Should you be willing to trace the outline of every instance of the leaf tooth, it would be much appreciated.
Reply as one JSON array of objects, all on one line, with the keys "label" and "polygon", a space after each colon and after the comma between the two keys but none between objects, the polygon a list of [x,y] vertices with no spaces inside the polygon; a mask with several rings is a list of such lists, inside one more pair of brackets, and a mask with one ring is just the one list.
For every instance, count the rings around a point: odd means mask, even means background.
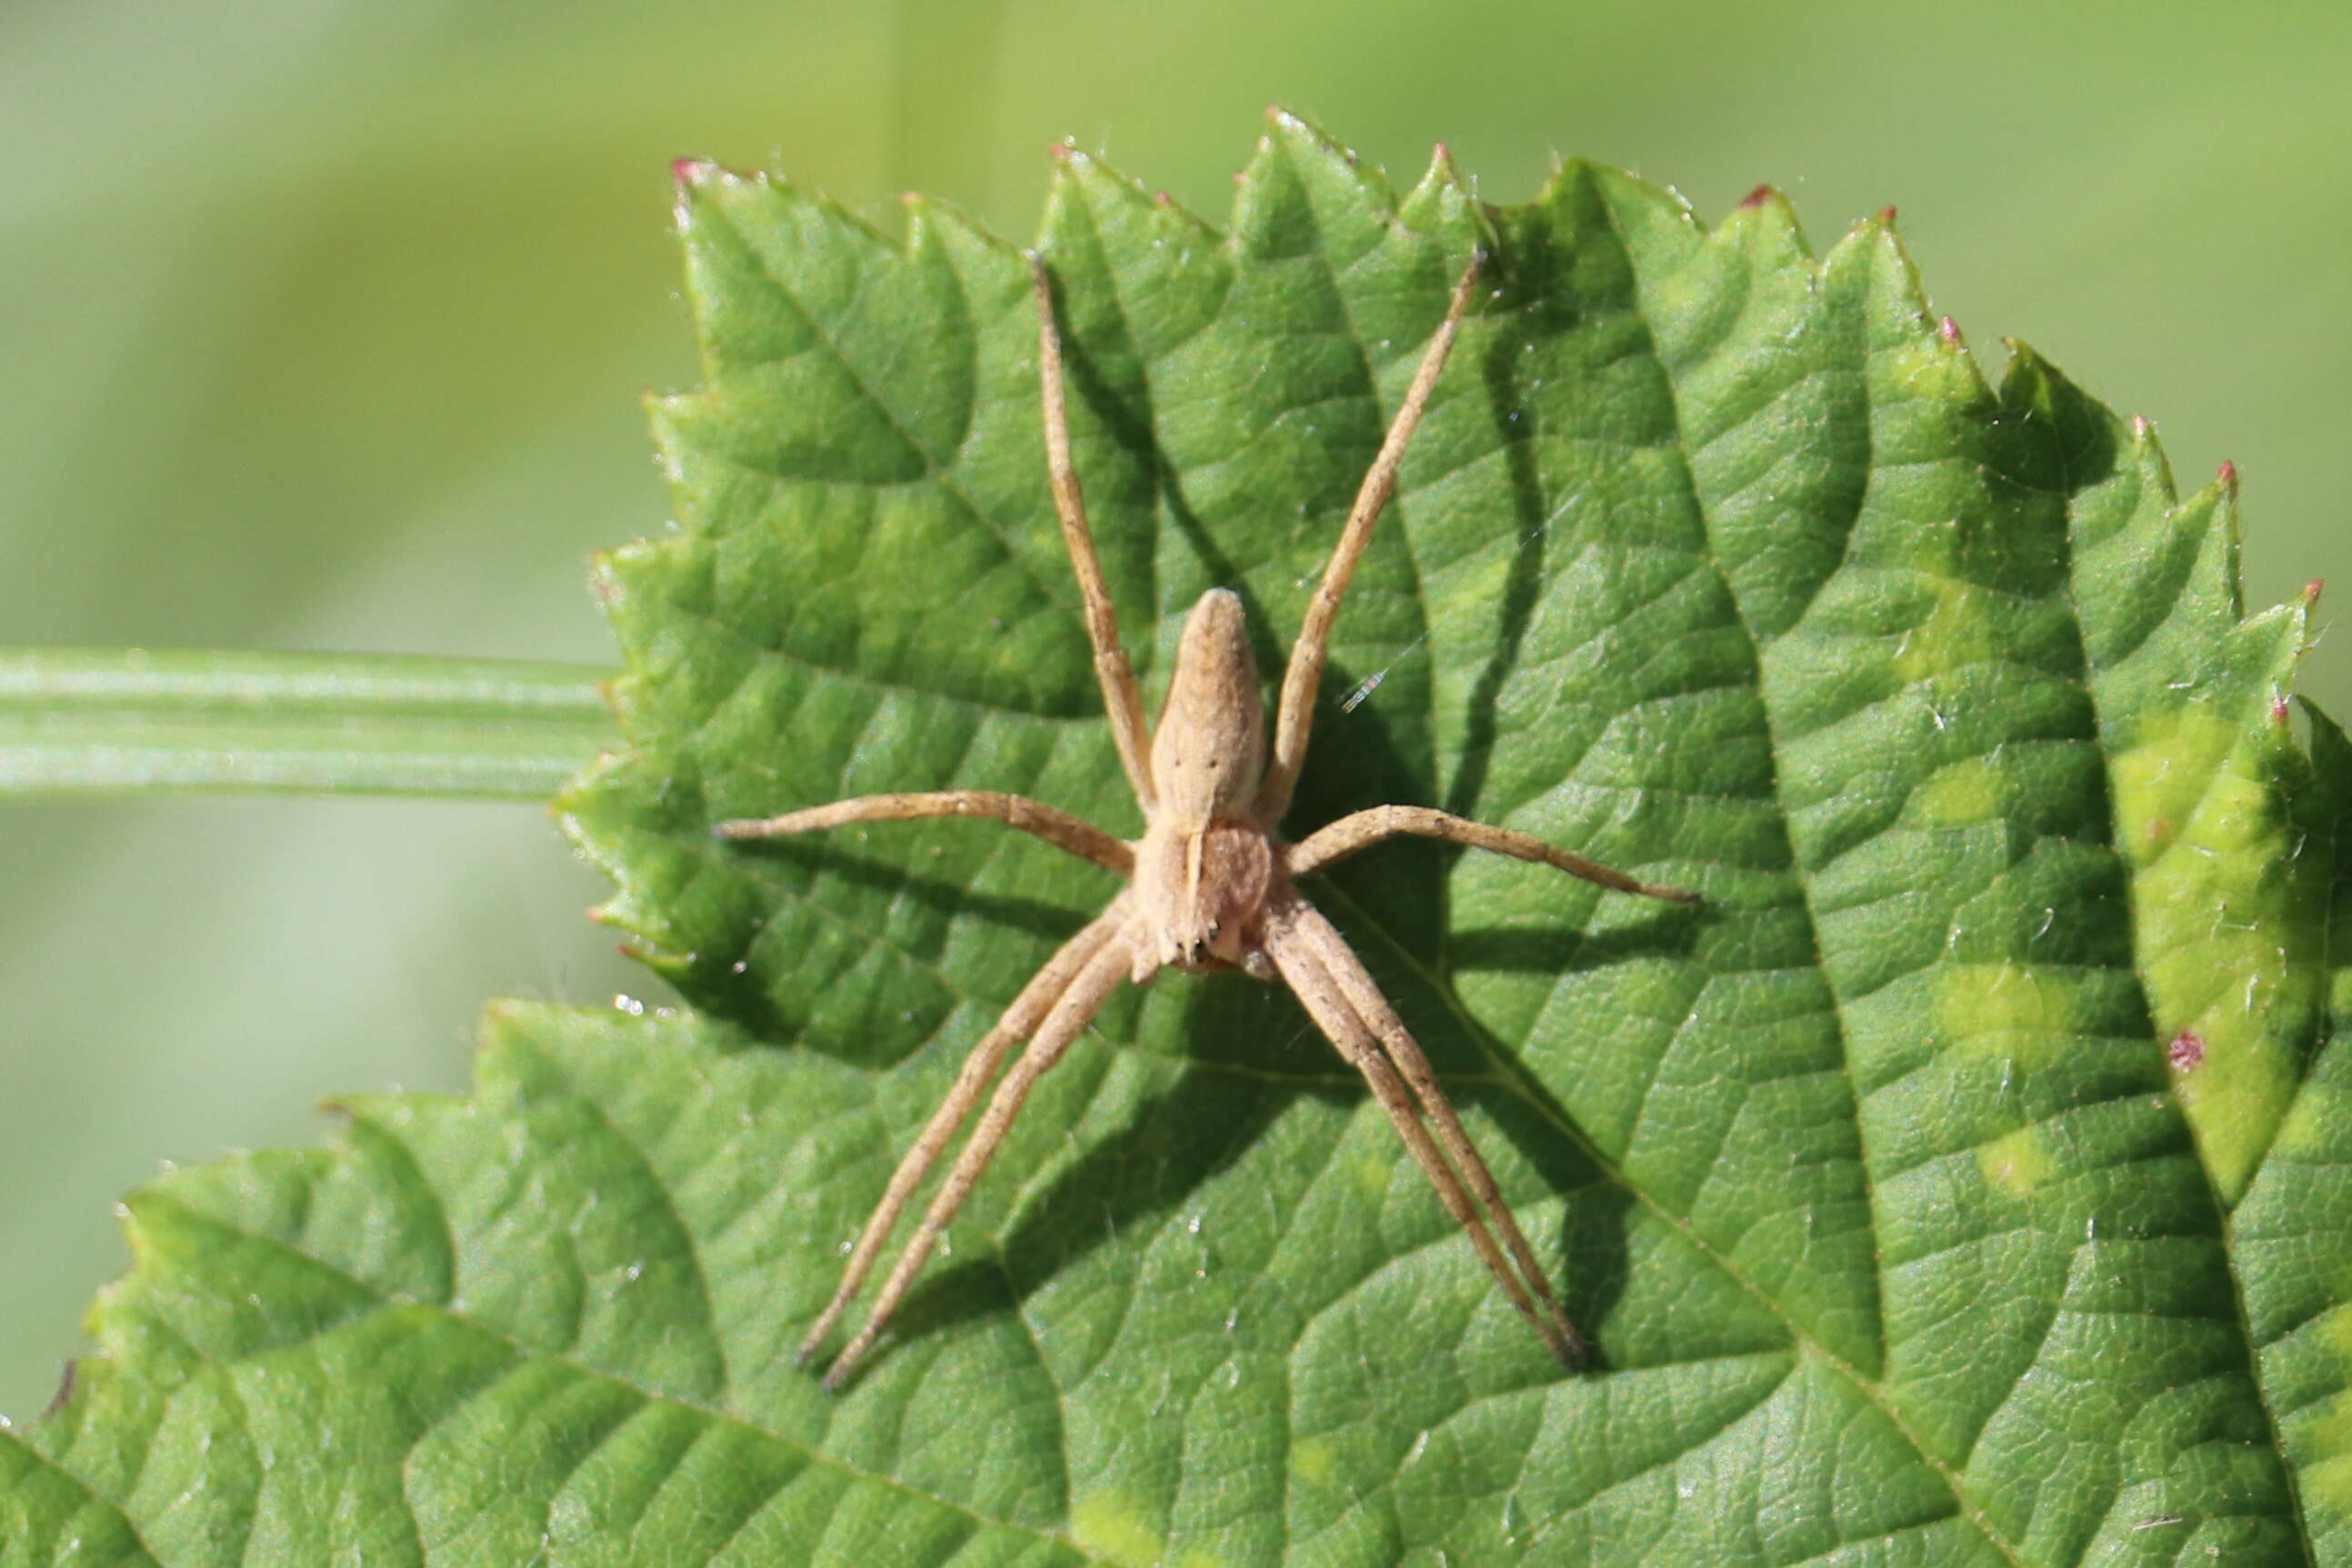
[{"label": "leaf tooth", "polygon": [[[1015,246],[956,204],[921,192],[903,192],[898,199],[908,219],[901,256],[914,261],[936,247],[961,263],[1013,263]],[[1012,270],[1020,274],[1025,286],[1025,268],[1015,266]]]},{"label": "leaf tooth", "polygon": [[1467,202],[1472,196],[1471,183],[1463,176],[1446,144],[1440,141],[1433,147],[1430,161],[1421,178],[1407,194],[1401,205],[1403,215],[1446,202],[1450,198]]},{"label": "leaf tooth", "polygon": [[676,226],[683,232],[692,222],[696,206],[708,198],[710,188],[719,182],[739,177],[714,161],[690,157],[680,157],[671,161],[670,171],[675,186],[673,196],[673,216]]},{"label": "leaf tooth", "polygon": [[2001,408],[2048,417],[2053,416],[2062,400],[2080,402],[2066,377],[2027,341],[2012,336],[2000,340],[2011,355],[1996,393]]},{"label": "leaf tooth", "polygon": [[1735,205],[1732,213],[1726,220],[1726,225],[1735,222],[1781,225],[1795,228],[1798,222],[1794,203],[1787,193],[1770,183],[1763,183],[1755,187]]},{"label": "leaf tooth", "polygon": [[729,174],[693,187],[679,235],[687,259],[687,296],[692,311],[705,382],[716,384],[736,365],[781,355],[806,329],[802,294],[845,287],[842,280],[858,274],[897,271],[906,264],[902,247],[821,193],[765,177]]},{"label": "leaf tooth", "polygon": [[1184,238],[1197,245],[1222,243],[1223,236],[1213,225],[1174,201],[1165,192],[1154,192],[1099,158],[1072,148],[1057,152],[1049,179],[1046,214],[1040,242],[1050,248],[1055,235],[1066,229],[1070,204],[1118,209],[1181,232]]},{"label": "leaf tooth", "polygon": [[1801,264],[1810,273],[1819,266],[1790,197],[1771,183],[1761,183],[1742,199],[1708,237],[1711,244],[1739,247],[1754,253],[1758,269]]},{"label": "leaf tooth", "polygon": [[1276,143],[1289,147],[1297,156],[1333,160],[1353,170],[1360,167],[1360,155],[1306,118],[1276,103],[1265,110],[1270,130],[1260,144],[1262,149]]},{"label": "leaf tooth", "polygon": [[1397,222],[1397,198],[1384,174],[1297,115],[1277,108],[1269,110],[1269,130],[1239,181],[1232,228],[1240,254],[1277,259],[1333,240],[1330,225],[1362,227]]},{"label": "leaf tooth", "polygon": [[2166,536],[2191,555],[2174,592],[2175,615],[2196,615],[2213,635],[2226,636],[2241,612],[2231,580],[2236,559],[2232,521],[2222,512],[2223,498],[2218,486],[2209,485],[2181,498],[2166,512],[2162,525]]},{"label": "leaf tooth", "polygon": [[1461,174],[1445,145],[1436,145],[1427,170],[1398,206],[1393,217],[1401,227],[1423,233],[1441,233],[1470,227],[1474,245],[1491,250],[1496,245],[1494,226],[1476,199],[1471,184]]},{"label": "leaf tooth", "polygon": [[[1170,307],[1167,334],[1138,345],[1147,355],[1190,338],[1202,326],[1199,311],[1211,308],[1221,290],[1203,296],[1195,285],[1204,264],[1220,275],[1228,271],[1233,245],[1223,233],[1160,193],[1153,193],[1103,160],[1076,152],[1055,160],[1037,248],[1063,277],[1065,287],[1074,287],[1076,275],[1098,273],[1121,278],[1119,289],[1142,288]],[[1065,329],[1084,335],[1085,324],[1075,316]],[[1193,301],[1193,310],[1174,308],[1179,298]],[[1074,310],[1081,308],[1078,298],[1065,301]]]},{"label": "leaf tooth", "polygon": [[2128,423],[2130,455],[2139,471],[2142,482],[2158,487],[2169,503],[2178,504],[2177,485],[2156,423],[2144,414],[2134,414]]},{"label": "leaf tooth", "polygon": [[1923,278],[1913,257],[1895,225],[1895,209],[1890,205],[1860,226],[1882,264],[1892,267],[1894,276],[1887,280],[1892,290],[1897,290],[1909,308],[1906,313],[1915,319],[1923,336],[1933,330],[1928,298]]},{"label": "leaf tooth", "polygon": [[721,172],[716,162],[687,157],[674,159],[670,167],[676,188],[673,198],[672,215],[674,227],[683,233],[692,222],[694,205],[699,196],[702,187]]},{"label": "leaf tooth", "polygon": [[2224,464],[2212,480],[2197,493],[2200,499],[2209,498],[2212,515],[2210,529],[2218,548],[2208,551],[2211,563],[2205,569],[2214,580],[2212,591],[2224,594],[2232,614],[2243,615],[2242,583],[2240,562],[2242,541],[2242,524],[2234,465]]},{"label": "leaf tooth", "polygon": [[1576,158],[1561,164],[1536,205],[1561,220],[1580,227],[1597,219],[1616,232],[1616,243],[1630,256],[1640,254],[1643,272],[1660,278],[1676,274],[1698,257],[1716,238],[1682,193],[1601,163]]},{"label": "leaf tooth", "polygon": [[1913,257],[1892,225],[1892,207],[1853,225],[1822,260],[1824,278],[1857,270],[1869,329],[1883,347],[1906,340],[1923,347],[1939,347],[1937,324]]},{"label": "leaf tooth", "polygon": [[[760,242],[785,235],[798,238],[800,253],[816,260],[824,247],[838,246],[886,264],[899,260],[900,243],[821,189],[757,172],[748,174],[721,168],[716,177],[693,187],[696,227],[725,225],[727,242],[747,254],[775,262],[776,252]],[[685,235],[691,267],[697,234]]]}]

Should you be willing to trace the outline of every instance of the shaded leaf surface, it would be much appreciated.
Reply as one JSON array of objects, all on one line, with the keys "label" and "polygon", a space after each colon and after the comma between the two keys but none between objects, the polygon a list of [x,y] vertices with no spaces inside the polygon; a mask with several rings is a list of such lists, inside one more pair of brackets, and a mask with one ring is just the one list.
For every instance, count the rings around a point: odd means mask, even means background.
[{"label": "shaded leaf surface", "polygon": [[1237,587],[1274,668],[1360,475],[1472,248],[1493,251],[1489,278],[1343,616],[1294,831],[1383,800],[1438,803],[1705,893],[1699,911],[1629,901],[1512,862],[1385,848],[1316,888],[1436,1059],[1601,1364],[1563,1375],[1507,1309],[1364,1096],[1283,993],[1222,976],[1124,997],[1041,1089],[877,1362],[837,1401],[790,1362],[854,1232],[966,1048],[1111,883],[1017,834],[951,821],[751,848],[712,841],[709,824],[880,789],[966,787],[1031,793],[1133,832],[1045,487],[1025,268],[1015,253],[929,204],[898,246],[791,187],[693,170],[680,208],[709,384],[656,408],[682,527],[614,553],[601,576],[630,670],[615,694],[630,745],[566,797],[575,832],[621,883],[609,914],[700,1011],[670,1019],[511,1008],[495,1015],[475,1097],[363,1099],[335,1152],[262,1155],[165,1179],[133,1201],[140,1267],[100,1308],[107,1356],[59,1415],[0,1445],[9,1561],[251,1560],[929,1563],[2351,1563],[2352,1162],[2332,912],[2345,892],[2347,744],[2322,718],[2304,751],[2283,707],[2308,606],[2242,616],[2228,481],[2179,500],[2156,446],[2021,349],[1997,388],[1932,317],[1888,225],[1868,223],[1816,259],[1776,196],[1707,231],[1663,192],[1579,164],[1528,208],[1481,208],[1443,164],[1403,199],[1300,125],[1277,122],[1220,235],[1075,154],[1062,162],[1045,234],[1073,348],[1077,453],[1118,607],[1150,686],[1202,590]]}]

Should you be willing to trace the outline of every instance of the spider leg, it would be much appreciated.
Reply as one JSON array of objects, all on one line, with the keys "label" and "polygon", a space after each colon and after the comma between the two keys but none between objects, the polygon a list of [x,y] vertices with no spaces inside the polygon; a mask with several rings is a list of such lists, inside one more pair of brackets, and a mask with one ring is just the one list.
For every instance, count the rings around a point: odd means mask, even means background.
[{"label": "spider leg", "polygon": [[1286,810],[1305,758],[1331,628],[1374,526],[1393,492],[1401,463],[1452,348],[1479,276],[1479,261],[1475,257],[1457,283],[1446,315],[1433,337],[1373,463],[1362,481],[1343,532],[1306,613],[1284,677],[1271,756],[1257,803],[1257,821],[1271,828]]},{"label": "spider leg", "polygon": [[1467,1134],[1426,1057],[1347,940],[1321,912],[1303,901],[1297,919],[1302,937],[1312,945],[1348,1004],[1380,1040],[1436,1129],[1439,1141],[1485,1208],[1549,1317],[1571,1348],[1570,1361],[1580,1359],[1580,1341],[1559,1307],[1546,1275],[1490,1172]]},{"label": "spider leg", "polygon": [[1527,834],[1479,823],[1433,809],[1402,805],[1385,805],[1353,813],[1324,826],[1289,849],[1286,864],[1293,876],[1320,870],[1341,859],[1391,837],[1410,834],[1445,840],[1554,867],[1588,881],[1622,892],[1689,904],[1702,902],[1698,894],[1675,886],[1646,883]]},{"label": "spider leg", "polygon": [[1049,277],[1041,259],[1031,257],[1040,329],[1040,379],[1049,477],[1061,527],[1085,606],[1085,615],[1097,675],[1120,758],[1140,804],[1149,811],[1157,800],[1149,758],[1150,737],[1139,684],[1120,639],[1115,612],[1097,554],[1071,454],[1061,340],[1055,320]]},{"label": "spider leg", "polygon": [[[1095,949],[1039,1026],[1027,1047],[999,1084],[979,1123],[882,1287],[865,1324],[835,1362],[823,1381],[828,1391],[838,1391],[868,1351],[914,1282],[936,1244],[1002,1144],[1038,1078],[1056,1063],[1121,981],[1129,977],[1132,959],[1125,943],[1112,936]],[[1098,924],[1124,918],[1124,910],[1115,907]]]},{"label": "spider leg", "polygon": [[866,795],[771,818],[728,821],[712,828],[716,837],[739,840],[782,837],[856,823],[958,816],[993,818],[1121,874],[1131,873],[1135,857],[1130,844],[1077,817],[1026,797],[978,789]]},{"label": "spider leg", "polygon": [[[1265,946],[1283,978],[1344,1059],[1362,1075],[1448,1211],[1461,1227],[1505,1293],[1558,1359],[1572,1367],[1581,1360],[1581,1343],[1553,1300],[1549,1286],[1493,1181],[1419,1051],[1399,1024],[1395,1032],[1411,1047],[1411,1060],[1428,1084],[1413,1086],[1446,1139],[1445,1154],[1432,1138],[1395,1065],[1381,1048],[1340,972],[1339,955],[1353,958],[1342,937],[1301,899],[1266,921]],[[1451,1152],[1508,1239],[1519,1270],[1506,1256],[1446,1154]],[[1384,1002],[1379,1010],[1393,1019]]]},{"label": "spider leg", "polygon": [[955,1083],[895,1171],[884,1195],[868,1219],[851,1255],[835,1296],[807,1334],[796,1358],[804,1364],[834,1329],[865,1281],[903,1212],[1013,1047],[1034,1033],[1087,966],[1112,942],[1128,915],[1120,901],[1068,940],[1036,973],[967,1059]]}]

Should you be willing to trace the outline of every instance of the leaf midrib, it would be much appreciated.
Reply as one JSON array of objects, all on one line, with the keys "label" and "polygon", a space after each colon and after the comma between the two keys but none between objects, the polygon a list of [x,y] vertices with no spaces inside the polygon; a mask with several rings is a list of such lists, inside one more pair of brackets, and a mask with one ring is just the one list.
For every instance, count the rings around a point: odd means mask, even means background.
[{"label": "leaf midrib", "polygon": [[1663,1220],[1783,1325],[1792,1343],[1848,1381],[1892,1426],[1949,1488],[1958,1517],[1967,1518],[2007,1561],[2022,1568],[2030,1563],[1971,1500],[1957,1469],[1932,1451],[1877,1385],[1807,1331],[1773,1294],[1746,1275],[1734,1261],[1712,1247],[1689,1221],[1638,1185],[1572,1121],[1556,1114],[1544,1098],[1528,1090],[1526,1071],[1507,1055],[1493,1035],[1464,1005],[1449,979],[1429,967],[1385,926],[1336,891],[1328,901],[1347,909],[1355,922],[1376,930],[1399,966],[1409,967],[1445,1005],[1458,1025],[1496,1068],[1490,1080],[1502,1085],[1620,1186]]},{"label": "leaf midrib", "polygon": [[[1658,1215],[1783,1324],[1794,1343],[1837,1373],[1874,1406],[1949,1490],[1959,1512],[2006,1561],[2024,1568],[2026,1561],[1975,1500],[1961,1471],[1933,1450],[1881,1387],[1808,1331],[1782,1303],[1709,1244],[1694,1225],[1633,1181],[1583,1134],[1521,1084],[1515,1084],[1521,1099],[1647,1207]],[[1664,389],[1675,424],[1674,457],[1699,528],[1694,550],[1724,587],[1732,619],[1748,642],[1757,702],[1769,725],[1766,755],[1784,842],[1791,812],[1782,784],[1782,735],[1763,685],[1763,640],[1734,592],[1715,547],[1716,515],[1691,465],[1693,440],[1683,404],[1682,380],[1658,351],[1654,334],[1637,305],[1643,270],[1614,204],[1603,195],[1598,202],[1636,296],[1626,307],[1643,322],[1644,350]],[[1885,1274],[1876,1181],[1871,1179],[1867,1133],[1853,1073],[1845,1000],[1827,976],[1811,878],[1790,845],[1788,876],[1801,898],[1808,942],[1831,1006],[1858,1157],[1865,1175],[1861,1192],[1871,1211],[1870,1238],[1877,1293],[1873,1302],[1883,1358],[1891,1359],[1883,1302]],[[1452,985],[1432,973],[1382,926],[1380,933],[1401,960],[1419,971],[1501,1071],[1517,1077],[1511,1065],[1502,1062],[1490,1033],[1465,1010]],[[1753,292],[1741,305],[1742,318],[1753,304]],[[1720,350],[1720,337],[1707,348],[1708,357]],[[1846,530],[1848,559],[1853,537]]]}]

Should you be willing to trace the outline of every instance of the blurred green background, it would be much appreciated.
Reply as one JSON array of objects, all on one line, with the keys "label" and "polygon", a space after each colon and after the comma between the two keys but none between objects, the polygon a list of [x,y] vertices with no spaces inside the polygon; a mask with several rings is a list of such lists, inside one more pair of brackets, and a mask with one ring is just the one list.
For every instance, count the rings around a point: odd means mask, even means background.
[{"label": "blurred green background", "polygon": [[[1506,3],[912,3],[887,5],[282,0],[192,7],[153,0],[16,0],[0,20],[0,643],[396,650],[606,662],[611,647],[583,586],[590,549],[659,526],[665,511],[635,397],[694,379],[666,221],[672,155],[783,169],[895,226],[898,189],[945,193],[1015,238],[1033,232],[1052,140],[1067,134],[1215,218],[1270,100],[1300,110],[1410,183],[1441,138],[1497,202],[1532,195],[1555,152],[1590,154],[1676,185],[1711,220],[1760,180],[1791,192],[1818,245],[1892,202],[1936,298],[1989,357],[2021,335],[2121,410],[2155,417],[2188,486],[2231,456],[2244,475],[2249,599],[2268,602],[2352,568],[2347,503],[2333,476],[2352,352],[2352,15],[2340,5],[1988,1],[1948,11],[1880,4]],[[196,800],[0,806],[0,1412],[29,1417],[47,1400],[92,1291],[126,1262],[109,1205],[163,1161],[318,1137],[317,1098],[340,1088],[464,1086],[472,1019],[488,996],[656,994],[578,915],[601,891],[536,809],[424,802]],[[2352,661],[2336,645],[2314,655],[2305,688],[2352,713]]]}]

